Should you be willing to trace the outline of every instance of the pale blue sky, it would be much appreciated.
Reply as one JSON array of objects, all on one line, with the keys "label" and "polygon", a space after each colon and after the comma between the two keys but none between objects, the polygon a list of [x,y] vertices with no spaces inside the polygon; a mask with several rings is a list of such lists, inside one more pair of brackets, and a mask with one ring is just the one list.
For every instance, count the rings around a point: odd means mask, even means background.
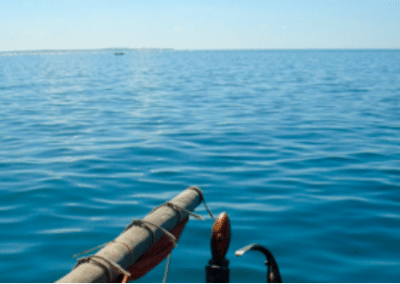
[{"label": "pale blue sky", "polygon": [[66,0],[40,0],[30,1],[15,0],[0,2],[0,51],[46,49],[83,49],[117,47],[143,48],[208,49],[271,49],[338,48],[400,48],[400,0],[275,0],[211,1],[205,0],[147,1]]}]

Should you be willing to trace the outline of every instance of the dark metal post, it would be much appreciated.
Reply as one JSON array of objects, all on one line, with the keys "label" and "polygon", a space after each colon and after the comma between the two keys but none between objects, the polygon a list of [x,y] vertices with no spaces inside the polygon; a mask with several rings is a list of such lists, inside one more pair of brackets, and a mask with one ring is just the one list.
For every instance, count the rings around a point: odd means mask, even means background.
[{"label": "dark metal post", "polygon": [[211,250],[212,258],[209,262],[209,264],[206,268],[206,283],[229,283],[229,275],[230,271],[228,266],[229,262],[225,257],[229,247],[231,234],[231,231],[229,218],[226,212],[222,212],[218,217],[214,223],[211,234]]},{"label": "dark metal post", "polygon": [[226,260],[226,263],[216,263],[212,261],[214,260],[210,260],[208,266],[206,266],[206,283],[229,283],[229,275],[230,271],[228,267],[229,262],[230,261]]}]

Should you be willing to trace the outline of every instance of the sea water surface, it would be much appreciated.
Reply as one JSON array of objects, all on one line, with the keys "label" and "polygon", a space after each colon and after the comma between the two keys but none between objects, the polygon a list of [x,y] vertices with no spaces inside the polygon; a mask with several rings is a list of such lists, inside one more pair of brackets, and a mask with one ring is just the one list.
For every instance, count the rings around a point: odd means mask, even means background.
[{"label": "sea water surface", "polygon": [[[231,245],[227,256],[230,261],[231,282],[265,282],[266,268],[262,254],[251,252],[237,259],[233,251],[251,243],[262,243],[275,255],[284,282],[400,282],[400,50],[205,51],[125,50],[124,56],[115,56],[112,50],[95,51],[68,51],[0,52],[0,282],[53,282],[68,273],[76,263],[73,255],[114,239],[133,219],[142,218],[158,205],[174,197],[190,185],[197,185],[203,190],[208,206],[215,215],[225,211],[229,214],[232,226]],[[193,219],[187,224],[177,247],[173,252],[167,282],[205,282],[205,266],[210,258],[209,237],[213,220],[200,221]],[[164,262],[137,282],[162,282]],[[207,212],[202,204],[195,211],[207,219]]]}]

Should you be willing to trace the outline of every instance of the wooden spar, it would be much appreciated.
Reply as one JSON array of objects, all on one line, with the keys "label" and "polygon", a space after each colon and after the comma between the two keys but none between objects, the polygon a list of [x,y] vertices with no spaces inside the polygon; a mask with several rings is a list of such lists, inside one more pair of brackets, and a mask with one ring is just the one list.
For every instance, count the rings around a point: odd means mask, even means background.
[{"label": "wooden spar", "polygon": [[[121,272],[107,261],[103,260],[103,258],[120,266],[125,269],[132,265],[141,256],[156,242],[165,235],[161,230],[151,225],[147,226],[154,232],[154,241],[150,231],[144,227],[134,226],[123,232],[112,242],[108,243],[105,247],[95,254],[95,261],[83,262],[66,275],[57,281],[57,283],[70,283],[83,282],[87,283],[96,282],[113,282],[121,277]],[[143,220],[151,223],[170,231],[174,228],[183,220],[188,217],[188,213],[183,210],[175,210],[168,206],[161,206],[146,216]],[[169,202],[192,213],[196,207],[203,201],[202,191],[196,187],[189,187]],[[94,262],[102,263],[100,265]]]}]

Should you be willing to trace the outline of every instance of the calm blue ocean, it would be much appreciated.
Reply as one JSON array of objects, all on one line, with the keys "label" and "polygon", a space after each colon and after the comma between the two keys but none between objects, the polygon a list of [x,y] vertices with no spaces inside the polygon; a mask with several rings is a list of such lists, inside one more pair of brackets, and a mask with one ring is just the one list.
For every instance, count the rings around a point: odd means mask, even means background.
[{"label": "calm blue ocean", "polygon": [[[284,282],[400,282],[400,51],[322,51],[149,51],[125,50],[124,56],[115,56],[113,50],[98,51],[6,52],[0,53],[0,282],[53,282],[69,272],[76,262],[72,255],[114,239],[133,219],[142,218],[156,206],[174,197],[190,185],[196,185],[203,189],[208,206],[215,215],[225,211],[229,214],[232,226],[232,241],[228,255],[231,271],[231,282],[263,282],[265,278],[264,256],[252,252],[240,258],[235,257],[234,251],[250,243],[260,242],[272,251],[279,265]],[[193,219],[187,225],[177,247],[173,252],[167,282],[205,282],[205,266],[210,258],[209,239],[212,220],[200,221]],[[164,262],[138,282],[161,282],[165,266]],[[204,217],[209,216],[202,205],[195,211]]]}]

